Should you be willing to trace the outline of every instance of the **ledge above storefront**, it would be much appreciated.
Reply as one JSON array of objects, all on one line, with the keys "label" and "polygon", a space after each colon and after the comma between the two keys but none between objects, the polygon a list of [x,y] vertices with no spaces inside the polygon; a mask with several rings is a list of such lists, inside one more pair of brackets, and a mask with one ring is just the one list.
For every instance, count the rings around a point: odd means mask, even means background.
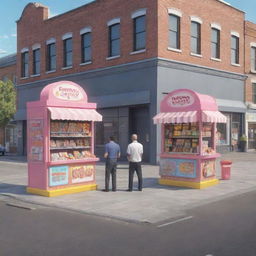
[{"label": "ledge above storefront", "polygon": [[230,112],[234,112],[245,113],[247,109],[247,108],[244,102],[236,100],[217,99],[216,99],[217,104],[220,111]]},{"label": "ledge above storefront", "polygon": [[14,119],[15,121],[19,121],[26,120],[26,109],[18,109],[14,116]]}]

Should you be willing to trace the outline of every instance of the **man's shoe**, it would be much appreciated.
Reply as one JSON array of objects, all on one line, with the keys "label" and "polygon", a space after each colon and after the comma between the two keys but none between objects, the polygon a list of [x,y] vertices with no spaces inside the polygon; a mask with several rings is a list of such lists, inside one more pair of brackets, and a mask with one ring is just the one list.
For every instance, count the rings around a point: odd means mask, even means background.
[{"label": "man's shoe", "polygon": [[106,189],[102,189],[103,192],[108,192],[110,191]]},{"label": "man's shoe", "polygon": [[116,192],[116,189],[112,189],[112,192]]},{"label": "man's shoe", "polygon": [[132,190],[130,189],[125,190],[128,192],[132,192]]},{"label": "man's shoe", "polygon": [[138,191],[142,191],[142,189],[138,189]]}]

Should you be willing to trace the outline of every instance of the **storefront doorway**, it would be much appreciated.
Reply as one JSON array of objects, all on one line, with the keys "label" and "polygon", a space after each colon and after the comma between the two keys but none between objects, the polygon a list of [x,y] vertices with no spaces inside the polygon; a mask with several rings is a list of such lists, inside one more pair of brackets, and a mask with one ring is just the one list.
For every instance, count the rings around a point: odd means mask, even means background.
[{"label": "storefront doorway", "polygon": [[150,128],[149,108],[147,105],[137,106],[118,108],[98,109],[99,113],[103,116],[103,122],[96,122],[95,141],[95,154],[103,160],[105,144],[108,142],[109,136],[114,136],[116,140],[119,144],[121,148],[121,157],[120,161],[127,161],[127,156],[126,154],[127,146],[131,141],[131,135],[135,133],[138,134],[138,141],[143,144],[144,151],[143,158],[143,162],[149,162],[150,142],[150,137],[149,132]]},{"label": "storefront doorway", "polygon": [[18,130],[17,126],[15,122],[11,122],[6,126],[5,131],[5,142],[6,152],[13,153],[17,153],[18,141]]},{"label": "storefront doorway", "polygon": [[138,140],[143,146],[143,152],[144,150],[143,157],[143,162],[149,162],[150,143],[149,126],[149,120],[150,122],[149,113],[149,109],[146,105],[145,107],[138,107],[130,108],[130,115],[129,113],[130,118],[129,122],[130,124],[129,135],[134,134],[134,133],[138,135]]},{"label": "storefront doorway", "polygon": [[248,149],[251,150],[256,150],[256,123],[248,123]]}]

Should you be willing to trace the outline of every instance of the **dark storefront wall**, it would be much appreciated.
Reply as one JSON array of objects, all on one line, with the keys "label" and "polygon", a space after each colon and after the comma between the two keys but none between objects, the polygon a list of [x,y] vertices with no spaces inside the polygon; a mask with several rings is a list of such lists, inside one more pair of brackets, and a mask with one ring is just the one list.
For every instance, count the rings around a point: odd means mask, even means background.
[{"label": "dark storefront wall", "polygon": [[149,105],[136,105],[138,106],[133,106],[120,108],[100,109],[99,111],[103,116],[103,122],[96,123],[95,150],[96,155],[100,157],[103,161],[104,150],[104,146],[108,141],[110,136],[114,136],[116,141],[116,142],[120,144],[121,152],[121,161],[127,161],[126,151],[129,143],[131,143],[131,135],[135,133],[138,135],[138,141],[143,144],[144,149],[143,160],[145,163],[150,161],[150,130]]},{"label": "dark storefront wall", "polygon": [[130,126],[129,124],[130,130],[130,135],[133,134],[137,134],[138,136],[138,140],[143,146],[143,152],[144,150],[143,157],[143,161],[145,162],[149,162],[150,160],[150,120],[149,109],[146,105],[141,107],[131,107],[130,110],[130,116],[129,114],[130,120]]},{"label": "dark storefront wall", "polygon": [[125,154],[128,141],[129,114],[129,107],[122,107],[124,108],[119,108],[99,109],[98,111],[103,117],[103,121],[95,123],[95,154],[103,160],[104,150],[104,146],[109,140],[109,136],[114,136],[116,142],[120,145],[121,151],[121,160],[126,160],[126,154]]},{"label": "dark storefront wall", "polygon": [[[149,59],[144,61],[103,69],[65,76],[49,80],[41,81],[21,86],[17,86],[18,92],[18,111],[16,115],[16,119],[21,125],[23,122],[23,130],[26,131],[25,122],[26,124],[26,102],[39,100],[41,90],[48,84],[62,80],[69,80],[79,84],[84,88],[88,95],[89,102],[96,102],[99,111],[103,116],[103,123],[96,123],[96,154],[102,158],[104,151],[103,145],[107,142],[109,135],[114,134],[121,146],[122,154],[122,159],[126,160],[126,152],[127,146],[130,141],[131,130],[136,131],[146,145],[145,150],[144,159],[154,164],[156,160],[156,149],[155,128],[151,117],[156,114],[156,97],[157,75],[157,59]],[[19,148],[23,148],[23,153],[25,153],[25,143],[26,137],[23,133],[23,138],[19,140]],[[141,122],[141,113],[145,114],[144,120],[147,120],[148,126]],[[149,134],[146,138],[144,134]],[[148,137],[150,137],[150,142],[148,142]],[[144,110],[140,110],[141,106]],[[145,106],[148,106],[146,111]]]}]

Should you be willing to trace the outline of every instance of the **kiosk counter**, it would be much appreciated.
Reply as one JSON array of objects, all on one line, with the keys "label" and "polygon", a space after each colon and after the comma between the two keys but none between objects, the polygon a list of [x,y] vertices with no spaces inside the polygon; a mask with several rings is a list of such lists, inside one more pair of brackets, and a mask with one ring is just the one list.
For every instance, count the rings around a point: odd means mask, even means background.
[{"label": "kiosk counter", "polygon": [[28,183],[27,192],[50,197],[60,195],[74,193],[89,190],[94,190],[98,187],[95,182],[95,164],[99,160],[94,154],[94,121],[102,121],[102,116],[97,112],[95,103],[88,103],[85,91],[78,85],[69,81],[63,81],[47,85],[41,92],[39,101],[31,102],[27,102],[27,130],[28,164]]},{"label": "kiosk counter", "polygon": [[220,182],[216,178],[216,158],[220,156],[216,151],[216,123],[226,123],[226,117],[218,111],[216,100],[212,97],[207,95],[203,95],[187,89],[180,89],[169,93],[162,101],[160,107],[160,113],[153,118],[154,124],[161,124],[161,134],[162,140],[160,158],[160,176],[159,183],[165,185],[188,187],[200,189],[217,184]]}]

